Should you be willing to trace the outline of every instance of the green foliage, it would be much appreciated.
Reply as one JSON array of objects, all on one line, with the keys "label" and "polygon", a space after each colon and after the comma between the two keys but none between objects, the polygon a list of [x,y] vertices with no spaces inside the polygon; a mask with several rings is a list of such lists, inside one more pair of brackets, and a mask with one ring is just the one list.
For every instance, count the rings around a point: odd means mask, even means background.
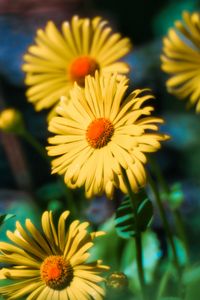
[{"label": "green foliage", "polygon": [[41,199],[46,202],[50,201],[54,199],[58,199],[65,195],[65,189],[64,184],[61,183],[61,181],[55,181],[57,182],[52,182],[44,185],[40,188],[37,191],[37,196]]},{"label": "green foliage", "polygon": [[190,0],[174,1],[172,0],[171,3],[164,7],[155,18],[153,22],[153,30],[156,36],[162,36],[166,34],[168,29],[171,28],[176,20],[181,20],[182,16],[182,12],[185,10],[190,11],[198,10],[198,0]]},{"label": "green foliage", "polygon": [[[120,237],[125,238],[127,239],[135,236],[136,230],[136,225],[139,231],[144,231],[147,229],[151,222],[153,215],[153,207],[151,202],[148,198],[144,197],[147,195],[142,194],[142,200],[137,201],[137,199],[135,199],[136,203],[137,207],[136,212],[136,217],[133,205],[129,196],[125,196],[121,204],[118,208],[116,212],[115,224],[117,232]],[[141,199],[141,194],[140,197]],[[137,217],[137,222],[136,220]]]},{"label": "green foliage", "polygon": [[173,297],[165,297],[163,298],[158,299],[160,300],[181,300],[181,298]]},{"label": "green foliage", "polygon": [[[174,241],[176,250],[178,256],[179,264],[183,266],[185,266],[188,262],[188,258],[186,250],[183,243],[180,238],[174,237]],[[168,250],[169,252],[169,257],[170,257],[172,261],[173,259],[173,254],[170,246]]]},{"label": "green foliage", "polygon": [[116,231],[114,225],[114,220],[112,217],[103,224],[101,226],[99,229],[107,233],[99,239],[96,239],[94,246],[91,250],[91,255],[90,257],[91,261],[94,260],[99,259],[103,259],[104,263],[109,265],[110,266],[112,271],[120,271],[119,268],[121,256],[121,253],[123,245],[122,244],[123,240],[119,239],[119,238],[116,233]]},{"label": "green foliage", "polygon": [[181,183],[177,183],[179,182],[176,183],[171,187],[170,192],[168,199],[168,203],[169,203],[171,208],[174,210],[178,209],[180,207],[184,200],[184,195]]},{"label": "green foliage", "polygon": [[15,216],[16,215],[10,214],[4,214],[0,215],[0,226],[1,226],[7,221]]},{"label": "green foliage", "polygon": [[195,265],[195,266],[188,268],[185,272],[183,278],[183,284],[185,285],[186,289],[186,295],[185,300],[199,300],[200,290],[200,284],[199,286],[200,278],[200,265]]},{"label": "green foliage", "polygon": [[195,282],[200,282],[200,265],[196,265],[198,266],[193,266],[193,267],[186,270],[184,274],[183,281],[185,285],[189,285],[194,283]]},{"label": "green foliage", "polygon": [[[152,282],[155,270],[161,255],[161,252],[159,248],[159,242],[156,236],[152,231],[148,230],[142,236],[143,259],[143,263],[145,275],[145,278],[148,283]],[[136,253],[135,243],[133,239],[129,239],[126,243],[122,253],[121,254],[121,259],[120,270],[126,274],[129,279],[129,286],[133,293],[140,290],[140,286],[138,278],[137,270]]]}]

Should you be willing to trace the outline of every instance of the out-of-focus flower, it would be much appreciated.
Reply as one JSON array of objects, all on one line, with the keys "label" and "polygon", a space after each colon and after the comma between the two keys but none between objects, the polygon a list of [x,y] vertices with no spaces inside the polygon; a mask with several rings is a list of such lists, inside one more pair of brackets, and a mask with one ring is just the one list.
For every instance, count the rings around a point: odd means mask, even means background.
[{"label": "out-of-focus flower", "polygon": [[24,131],[24,124],[21,112],[13,108],[7,108],[9,109],[4,109],[0,114],[0,130],[6,132],[18,134],[22,134]]},{"label": "out-of-focus flower", "polygon": [[35,105],[36,110],[40,110],[46,108],[51,108],[57,104],[61,96],[67,96],[75,81],[80,85],[84,86],[85,75],[93,75],[97,69],[103,74],[110,72],[127,73],[129,70],[127,63],[117,61],[128,53],[131,47],[129,38],[121,38],[120,33],[113,33],[111,27],[108,26],[106,21],[99,17],[92,19],[84,19],[74,16],[70,22],[63,22],[61,34],[52,21],[48,22],[45,30],[39,29],[35,40],[36,44],[30,47],[24,57],[25,63],[22,68],[26,73],[25,83],[30,86],[27,92],[28,100]]},{"label": "out-of-focus flower", "polygon": [[15,245],[7,243],[0,242],[0,247],[1,253],[0,258],[0,262],[13,265],[14,266],[2,269],[0,276],[16,280],[16,282],[0,287],[0,294],[6,297],[6,299],[20,299],[25,296],[29,299],[52,299],[56,300],[63,299],[82,299],[86,300],[93,299],[103,299],[104,291],[97,283],[103,281],[103,277],[99,276],[100,272],[108,269],[108,267],[101,265],[101,261],[86,263],[86,261],[90,255],[88,251],[93,245],[94,238],[103,234],[103,232],[87,233],[88,222],[81,223],[77,220],[72,222],[67,232],[65,226],[66,220],[70,211],[66,211],[59,217],[58,229],[55,228],[51,212],[45,211],[42,216],[42,225],[43,233],[39,232],[29,219],[26,220],[26,230],[22,227],[20,223],[16,222],[17,233],[8,231],[7,234],[9,238]]},{"label": "out-of-focus flower", "polygon": [[122,192],[127,193],[127,189],[123,175],[123,168],[129,179],[133,191],[137,192],[139,187],[145,185],[146,181],[146,175],[144,167],[146,160],[145,152],[154,152],[160,148],[160,142],[165,140],[169,137],[165,134],[153,133],[158,130],[157,123],[163,123],[163,119],[152,117],[153,106],[146,106],[142,107],[145,101],[154,98],[147,90],[135,90],[129,96],[125,97],[128,87],[128,79],[124,76],[120,79],[115,75],[109,74],[105,76],[100,76],[96,71],[95,78],[87,75],[84,89],[75,84],[68,99],[63,99],[57,109],[58,117],[54,117],[50,122],[48,130],[57,135],[49,139],[51,146],[47,147],[49,156],[58,156],[52,162],[53,173],[64,174],[65,183],[71,188],[76,188],[85,185],[86,196],[91,197],[96,194],[102,194],[104,191],[108,197],[112,198],[115,187],[120,188]]},{"label": "out-of-focus flower", "polygon": [[200,74],[200,13],[195,13],[191,14],[187,12],[183,12],[183,22],[179,21],[175,22],[175,28],[170,29],[167,37],[165,37],[163,41],[164,45],[163,50],[164,54],[161,56],[162,64],[162,69],[166,72],[173,76],[167,81],[167,87],[169,92],[172,93],[181,99],[188,98],[189,100],[188,106],[196,105],[196,111],[200,113],[200,90],[199,86]]}]

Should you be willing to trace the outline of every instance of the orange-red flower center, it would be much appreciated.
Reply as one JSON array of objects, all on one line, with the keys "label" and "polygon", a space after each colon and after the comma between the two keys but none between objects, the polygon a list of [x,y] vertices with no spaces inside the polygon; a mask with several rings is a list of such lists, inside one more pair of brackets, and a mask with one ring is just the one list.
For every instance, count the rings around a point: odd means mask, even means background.
[{"label": "orange-red flower center", "polygon": [[94,148],[100,148],[105,146],[110,140],[114,132],[114,128],[113,125],[108,119],[104,118],[98,118],[100,119],[95,119],[95,120],[91,122],[87,129],[86,136],[88,143]]},{"label": "orange-red flower center", "polygon": [[72,62],[72,63],[70,67],[70,75],[72,80],[77,82],[79,85],[84,86],[85,80],[85,76],[90,75],[94,76],[95,71],[99,69],[99,66],[97,62],[92,58],[88,56],[82,56],[77,58]]},{"label": "orange-red flower center", "polygon": [[53,289],[58,290],[60,290],[64,288],[69,284],[73,277],[73,272],[71,267],[69,263],[61,256],[48,256],[43,262],[40,269],[41,276],[42,280],[46,283],[46,285]]}]

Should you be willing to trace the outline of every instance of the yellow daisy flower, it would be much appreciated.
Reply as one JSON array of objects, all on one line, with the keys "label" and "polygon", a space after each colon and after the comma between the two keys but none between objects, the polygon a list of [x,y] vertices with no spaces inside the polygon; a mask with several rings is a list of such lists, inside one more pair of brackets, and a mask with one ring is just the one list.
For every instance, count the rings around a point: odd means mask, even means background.
[{"label": "yellow daisy flower", "polygon": [[139,187],[145,185],[146,177],[144,166],[146,159],[144,152],[153,152],[160,148],[160,142],[166,139],[167,135],[151,132],[159,130],[156,123],[163,123],[162,119],[149,116],[154,108],[150,106],[146,106],[142,107],[143,103],[154,97],[146,90],[135,90],[129,96],[125,96],[128,88],[127,79],[124,75],[120,80],[116,75],[109,74],[105,76],[100,76],[96,71],[95,78],[87,75],[85,83],[85,89],[79,87],[76,83],[68,98],[60,102],[57,108],[57,112],[60,116],[54,117],[50,122],[48,130],[57,135],[48,139],[51,146],[47,147],[49,156],[58,156],[52,162],[53,173],[64,174],[65,183],[71,188],[81,187],[85,185],[86,196],[91,197],[96,194],[105,193],[111,199],[113,195],[114,187],[119,188],[126,194],[127,190],[122,173],[122,169],[124,169],[130,181],[133,191],[137,192]]},{"label": "yellow daisy flower", "polygon": [[199,85],[200,77],[200,13],[195,13],[191,14],[187,12],[183,12],[183,22],[177,21],[175,24],[175,29],[170,29],[167,37],[165,37],[163,41],[164,45],[163,49],[164,55],[161,56],[162,64],[162,69],[166,72],[173,76],[167,81],[167,85],[168,91],[172,93],[181,99],[185,98],[189,98],[189,106],[196,105],[196,111],[200,113],[200,89]]},{"label": "yellow daisy flower", "polygon": [[0,242],[0,247],[1,253],[0,258],[0,262],[8,264],[13,266],[1,270],[1,283],[3,283],[4,276],[15,281],[9,285],[0,284],[0,294],[6,297],[6,299],[20,299],[25,296],[27,300],[50,300],[48,299],[57,300],[61,299],[72,300],[100,300],[104,297],[104,289],[97,284],[104,279],[99,276],[100,272],[108,269],[108,267],[101,265],[101,261],[85,263],[89,256],[88,250],[92,247],[94,238],[104,233],[102,232],[87,233],[88,222],[81,223],[77,220],[73,221],[67,231],[65,227],[66,220],[70,211],[63,212],[58,221],[58,228],[56,229],[53,222],[52,212],[45,211],[42,216],[42,225],[43,233],[39,232],[29,219],[26,220],[26,230],[22,227],[20,223],[16,222],[17,231],[13,232],[7,231],[8,238],[15,244]]},{"label": "yellow daisy flower", "polygon": [[68,94],[75,81],[83,87],[85,76],[89,74],[93,76],[96,70],[100,70],[102,74],[109,72],[127,73],[130,69],[126,63],[118,61],[130,51],[131,46],[129,38],[122,38],[119,33],[113,33],[111,27],[108,26],[108,22],[99,17],[93,19],[81,18],[74,16],[70,22],[64,22],[62,25],[62,33],[58,31],[54,23],[50,21],[47,24],[45,30],[39,29],[35,40],[36,44],[30,47],[24,57],[25,63],[22,68],[26,73],[25,83],[30,87],[27,92],[28,100],[33,103],[38,111],[45,108],[49,108],[57,104],[61,96]]}]

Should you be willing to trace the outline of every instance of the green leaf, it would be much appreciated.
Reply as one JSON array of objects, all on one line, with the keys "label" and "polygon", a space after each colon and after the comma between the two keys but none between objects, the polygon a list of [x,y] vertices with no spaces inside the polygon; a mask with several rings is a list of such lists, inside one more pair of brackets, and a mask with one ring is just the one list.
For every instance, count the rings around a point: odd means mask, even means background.
[{"label": "green leaf", "polygon": [[195,266],[185,271],[185,272],[183,276],[183,281],[185,285],[189,285],[195,282],[200,282],[200,266],[198,265],[199,266]]},{"label": "green leaf", "polygon": [[145,231],[150,224],[152,219],[153,213],[153,207],[151,201],[147,198],[146,197],[142,191],[141,193],[136,196],[137,198],[133,201],[136,201],[137,205],[136,216],[134,210],[133,205],[129,196],[125,196],[121,204],[118,208],[116,212],[115,224],[116,230],[119,236],[123,238],[130,238],[135,236],[136,230],[136,221],[135,216],[137,219],[137,226],[140,231]]},{"label": "green leaf", "polygon": [[133,209],[129,196],[125,196],[121,204],[118,208],[116,212],[115,225],[116,230],[118,235],[123,238],[129,238],[134,237],[135,233],[135,219],[133,211]]},{"label": "green leaf", "polygon": [[151,223],[153,216],[153,206],[151,202],[147,197],[139,206],[138,209],[138,226],[141,231],[145,231],[149,226]]},{"label": "green leaf", "polygon": [[55,182],[54,182],[46,184],[37,190],[37,197],[38,197],[44,201],[48,202],[49,201],[56,199],[58,199],[62,198],[63,195],[65,195],[65,185],[60,182],[62,181],[57,181]]},{"label": "green leaf", "polygon": [[[143,260],[143,264],[145,276],[146,283],[150,285],[153,281],[155,270],[158,263],[162,254],[160,247],[159,241],[155,233],[148,230],[142,234],[142,238]],[[120,262],[121,262],[119,270],[126,274],[129,280],[129,288],[134,292],[140,292],[140,285],[138,277],[137,267],[136,254],[135,243],[133,239],[128,239],[130,240],[125,240],[125,245],[122,252],[120,252]],[[152,297],[148,300],[156,299]]]},{"label": "green leaf", "polygon": [[2,225],[8,220],[14,217],[16,215],[10,214],[4,214],[0,215],[0,227]]},{"label": "green leaf", "polygon": [[182,185],[179,183],[174,184],[171,188],[170,196],[169,198],[169,202],[172,208],[175,209],[179,208],[184,201],[184,194],[182,189]]}]

